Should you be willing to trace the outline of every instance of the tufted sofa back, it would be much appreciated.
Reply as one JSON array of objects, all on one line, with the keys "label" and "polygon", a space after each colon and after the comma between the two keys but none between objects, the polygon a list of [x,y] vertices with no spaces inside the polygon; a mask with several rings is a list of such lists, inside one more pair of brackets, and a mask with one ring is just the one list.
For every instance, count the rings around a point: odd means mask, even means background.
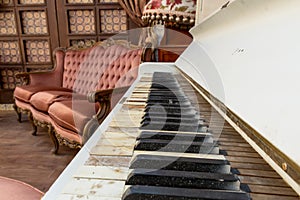
[{"label": "tufted sofa back", "polygon": [[82,50],[67,50],[65,54],[63,80],[63,87],[71,89],[77,93],[85,95],[90,91],[114,88],[116,86],[126,86],[133,82],[137,75],[137,70],[132,70],[140,66],[142,50],[138,49],[132,50],[122,45],[117,44],[108,47],[98,46]]}]

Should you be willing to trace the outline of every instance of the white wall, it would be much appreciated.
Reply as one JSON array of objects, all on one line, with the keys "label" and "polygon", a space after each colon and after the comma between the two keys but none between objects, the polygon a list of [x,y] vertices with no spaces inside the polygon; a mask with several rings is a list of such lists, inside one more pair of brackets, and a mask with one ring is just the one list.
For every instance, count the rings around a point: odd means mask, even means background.
[{"label": "white wall", "polygon": [[[175,63],[187,72],[204,87],[221,100],[234,112],[248,123],[293,160],[300,165],[300,57],[300,0],[236,0],[227,7],[194,28],[191,32],[194,37],[193,43]],[[211,77],[205,78],[208,71]]]}]

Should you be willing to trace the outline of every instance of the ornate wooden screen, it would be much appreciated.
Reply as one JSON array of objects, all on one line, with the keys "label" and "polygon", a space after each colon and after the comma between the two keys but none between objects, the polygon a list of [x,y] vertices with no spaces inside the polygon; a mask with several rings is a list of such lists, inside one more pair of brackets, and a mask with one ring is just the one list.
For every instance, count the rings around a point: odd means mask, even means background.
[{"label": "ornate wooden screen", "polygon": [[117,0],[0,0],[0,104],[12,102],[12,91],[19,82],[13,75],[20,71],[27,71],[48,69],[53,66],[52,53],[55,48],[60,46],[67,47],[72,45],[85,46],[89,46],[96,42],[107,38],[122,31],[137,27],[127,16],[125,11],[121,7]]},{"label": "ornate wooden screen", "polygon": [[97,41],[100,41],[106,39],[111,36],[126,30],[136,27],[129,19],[125,11],[121,7],[117,0],[60,0],[62,1],[57,1],[58,5],[58,18],[60,25],[60,38],[61,46],[71,46],[69,45],[87,46],[91,45]]}]

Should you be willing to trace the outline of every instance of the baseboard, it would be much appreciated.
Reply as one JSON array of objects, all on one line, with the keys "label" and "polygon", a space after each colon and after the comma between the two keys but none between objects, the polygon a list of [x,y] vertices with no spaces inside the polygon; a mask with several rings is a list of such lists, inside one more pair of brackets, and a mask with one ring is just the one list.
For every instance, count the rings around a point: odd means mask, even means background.
[{"label": "baseboard", "polygon": [[14,110],[13,105],[14,104],[0,104],[0,111],[3,111]]}]

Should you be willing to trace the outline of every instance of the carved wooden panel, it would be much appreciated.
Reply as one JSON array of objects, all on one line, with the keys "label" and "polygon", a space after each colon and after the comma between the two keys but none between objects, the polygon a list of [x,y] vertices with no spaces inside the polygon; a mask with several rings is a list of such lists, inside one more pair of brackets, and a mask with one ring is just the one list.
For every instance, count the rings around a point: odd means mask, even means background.
[{"label": "carved wooden panel", "polygon": [[18,41],[14,40],[0,40],[0,64],[7,64],[11,63],[15,64],[17,63],[21,63],[21,58],[20,49]]},{"label": "carved wooden panel", "polygon": [[95,33],[95,17],[94,10],[70,10],[69,12],[68,10],[69,28],[70,33],[77,34],[91,34]]},{"label": "carved wooden panel", "polygon": [[[63,0],[57,1],[58,15],[58,21],[60,22],[62,29],[60,29],[60,36],[61,46],[67,47],[73,45],[81,47],[89,45],[89,40],[91,39],[95,40],[95,42],[103,40],[123,31],[123,32],[131,28],[129,18],[118,2],[118,0]],[[79,41],[79,43],[73,42],[75,41]],[[88,44],[82,44],[86,42]]]},{"label": "carved wooden panel", "polygon": [[22,32],[25,34],[33,35],[38,34],[48,34],[47,21],[46,16],[46,12],[44,11],[22,11],[21,14]]},{"label": "carved wooden panel", "polygon": [[15,18],[15,15],[13,11],[4,11],[0,13],[0,35],[16,35],[17,33]]},{"label": "carved wooden panel", "polygon": [[[56,5],[55,0],[0,0],[0,98],[0,103],[6,103],[1,101],[6,100],[11,103],[13,90],[19,83],[19,81],[15,79],[14,74],[20,71],[28,71],[32,69],[49,69],[49,67],[53,66],[52,55],[52,51],[59,45],[55,5]],[[6,98],[2,98],[4,94]],[[49,28],[51,24],[51,29]]]},{"label": "carved wooden panel", "polygon": [[20,80],[15,78],[15,74],[23,70],[20,68],[1,68],[0,70],[1,78],[2,88],[0,89],[14,89],[16,85],[18,85],[20,84]]},{"label": "carved wooden panel", "polygon": [[19,0],[19,3],[22,4],[45,4],[45,0]]},{"label": "carved wooden panel", "polygon": [[67,3],[74,4],[85,4],[92,3],[95,1],[91,0],[67,0]]},{"label": "carved wooden panel", "polygon": [[46,40],[27,40],[29,41],[25,41],[26,57],[26,61],[29,63],[43,63],[47,62],[49,63],[51,62],[51,58],[49,46],[49,42]]},{"label": "carved wooden panel", "polygon": [[0,4],[3,5],[10,5],[14,2],[11,2],[14,0],[0,0]]},{"label": "carved wooden panel", "polygon": [[96,42],[96,39],[79,39],[77,40],[71,40],[71,46],[73,46],[77,48],[84,48],[93,46]]},{"label": "carved wooden panel", "polygon": [[126,31],[127,29],[127,16],[125,11],[123,10],[102,10],[100,11],[101,27],[101,32],[108,33],[117,33],[121,31]]}]

